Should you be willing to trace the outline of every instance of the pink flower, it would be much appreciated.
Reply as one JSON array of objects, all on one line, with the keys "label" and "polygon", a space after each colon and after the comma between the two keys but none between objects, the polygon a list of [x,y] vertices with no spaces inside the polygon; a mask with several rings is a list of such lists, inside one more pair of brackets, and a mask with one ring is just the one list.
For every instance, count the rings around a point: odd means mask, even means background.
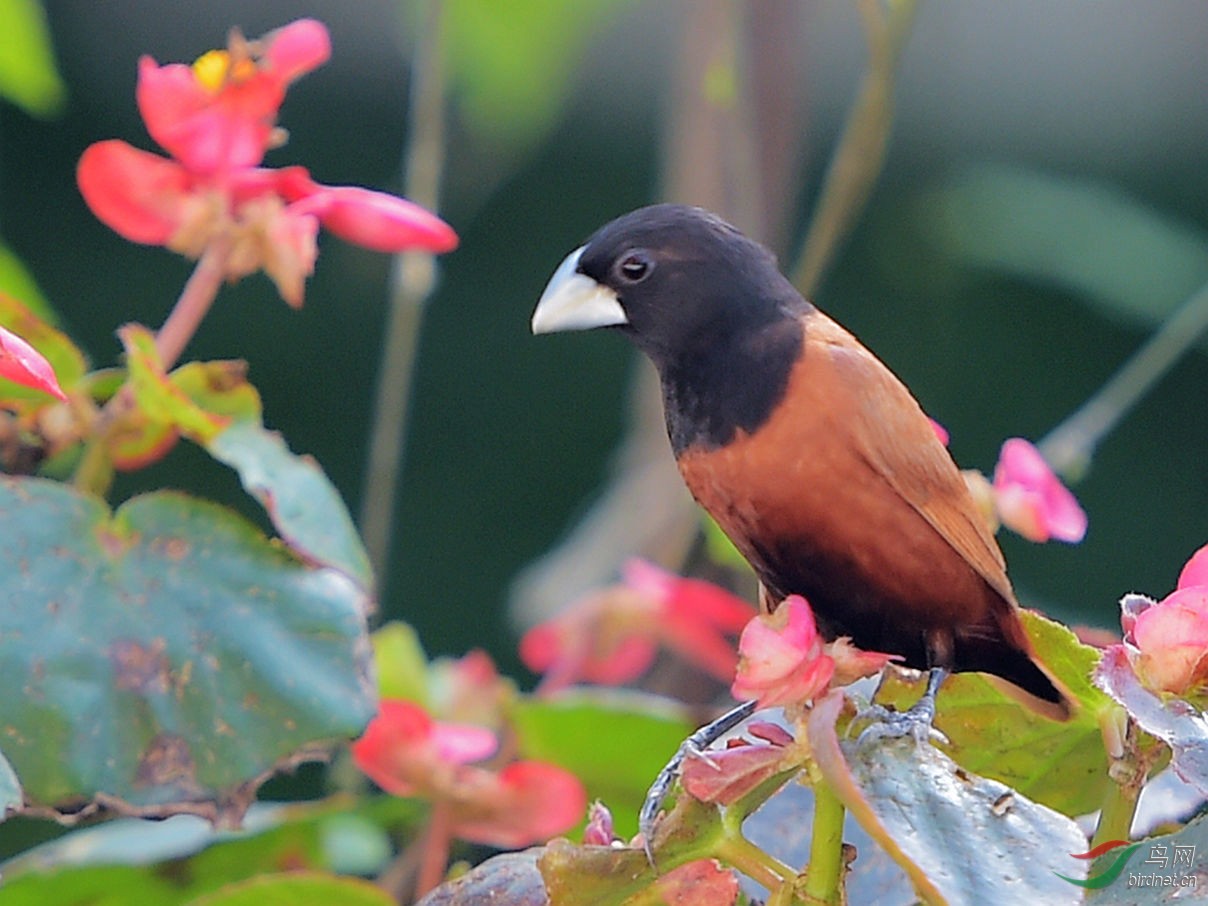
[{"label": "pink flower", "polygon": [[732,695],[741,700],[756,699],[762,708],[813,700],[833,685],[847,684],[860,677],[875,674],[895,656],[856,650],[845,638],[826,645],[817,631],[812,611],[804,598],[793,594],[785,599],[773,614],[761,614],[751,619],[742,633],[739,644],[740,659],[736,676],[731,686]]},{"label": "pink flower", "polygon": [[1136,675],[1144,685],[1154,691],[1181,695],[1208,680],[1208,546],[1197,551],[1183,568],[1175,591],[1158,602],[1141,595],[1128,595],[1121,601],[1125,651]]},{"label": "pink flower", "polygon": [[731,678],[737,658],[730,637],[737,635],[752,614],[752,606],[729,592],[704,581],[679,577],[642,560],[631,560],[624,568],[624,584],[592,593],[548,621],[531,628],[520,641],[520,657],[532,671],[545,674],[541,689],[551,691],[579,681],[613,685],[633,681],[652,664],[660,644],[680,654],[683,658],[723,681]]},{"label": "pink flower", "polygon": [[359,768],[382,789],[399,796],[434,793],[452,784],[454,776],[461,766],[487,758],[497,749],[497,739],[491,731],[475,726],[435,722],[421,706],[409,701],[385,699],[380,703],[379,712],[359,740],[352,744],[352,754]]},{"label": "pink flower", "polygon": [[1052,539],[1075,543],[1083,540],[1087,527],[1087,517],[1072,494],[1065,488],[1033,444],[1021,438],[1010,438],[1003,444],[993,481],[997,511],[1002,523],[1029,540],[1041,543]]},{"label": "pink flower", "polygon": [[231,281],[264,269],[288,304],[301,306],[306,278],[313,272],[320,224],[345,240],[379,251],[394,252],[415,248],[444,253],[457,245],[456,233],[437,217],[405,199],[356,187],[329,187],[314,182],[305,168],[260,169],[265,152],[285,139],[275,120],[289,83],[324,62],[331,52],[326,27],[313,20],[298,20],[253,43],[233,32],[228,49],[208,52],[190,66],[179,64],[160,66],[147,56],[139,62],[138,105],[151,136],[173,156],[169,160],[118,140],[101,141],[86,149],[77,167],[77,181],[85,201],[100,220],[130,241],[163,246],[195,259],[221,242],[229,246],[223,260],[224,275]]},{"label": "pink flower", "polygon": [[140,59],[136,97],[141,115],[152,138],[194,174],[209,174],[259,165],[269,147],[279,143],[275,121],[289,84],[327,61],[332,51],[326,26],[313,19],[301,19],[248,43],[238,31],[232,32],[227,49],[207,52],[191,66],[180,64],[159,65],[148,55]]},{"label": "pink flower", "polygon": [[400,796],[420,796],[449,808],[453,835],[466,840],[499,847],[520,847],[541,841],[574,825],[586,809],[586,794],[577,778],[557,766],[534,761],[515,761],[495,771],[471,764],[490,755],[497,747],[496,735],[480,727],[435,722],[418,704],[400,700],[385,700],[361,738],[352,744],[352,757],[359,768],[385,791]]},{"label": "pink flower", "polygon": [[53,369],[49,362],[25,340],[5,328],[0,327],[0,377],[26,387],[42,390],[62,400],[66,400],[66,396],[59,384]]}]

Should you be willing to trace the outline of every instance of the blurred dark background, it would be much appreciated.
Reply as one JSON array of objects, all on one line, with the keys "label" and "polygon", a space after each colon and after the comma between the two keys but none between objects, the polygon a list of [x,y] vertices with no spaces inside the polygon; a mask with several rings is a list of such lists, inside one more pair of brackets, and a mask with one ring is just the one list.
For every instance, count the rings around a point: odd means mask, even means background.
[{"label": "blurred dark background", "polygon": [[[789,265],[814,206],[825,167],[866,65],[866,46],[856,6],[843,2],[471,2],[449,3],[450,98],[442,214],[461,233],[461,249],[440,260],[440,281],[423,323],[394,539],[380,592],[383,613],[415,623],[430,653],[455,653],[483,644],[514,670],[515,629],[507,614],[513,580],[580,518],[612,469],[635,373],[629,347],[607,336],[530,338],[527,320],[545,281],[563,256],[604,220],[665,195],[678,178],[667,136],[684,100],[675,91],[687,34],[707,6],[741,18],[749,54],[700,90],[727,95],[732,77],[761,61],[790,62],[762,75],[763,103],[786,115],[749,119],[778,133],[787,154],[771,190],[780,215],[764,219],[764,234]],[[1006,436],[1041,437],[1075,409],[1208,275],[1208,6],[1178,2],[930,0],[921,4],[902,57],[885,172],[814,296],[904,378],[929,412],[948,427],[959,463],[989,471]],[[190,271],[190,263],[165,251],[129,245],[93,219],[74,187],[74,164],[89,142],[114,136],[151,149],[133,102],[137,58],[184,62],[223,43],[232,24],[252,37],[300,16],[320,17],[332,31],[333,59],[292,89],[281,118],[292,139],[268,164],[304,163],[323,182],[399,190],[412,57],[420,20],[412,4],[385,0],[176,4],[138,0],[50,0],[46,15],[69,99],[61,115],[45,119],[0,106],[0,237],[18,254],[96,366],[112,363],[120,348],[113,331],[128,320],[158,326]],[[1080,546],[1034,544],[1000,535],[1021,598],[1068,620],[1115,626],[1117,598],[1129,590],[1166,594],[1186,557],[1208,539],[1208,362],[1198,350],[1182,360],[1104,443],[1076,493],[1090,515],[1090,534]],[[303,311],[291,311],[259,275],[227,290],[186,356],[248,359],[270,425],[322,464],[356,512],[368,489],[362,477],[390,272],[390,260],[325,237]],[[261,520],[232,475],[184,443],[158,468],[121,480],[118,497],[168,483],[222,499]]]}]

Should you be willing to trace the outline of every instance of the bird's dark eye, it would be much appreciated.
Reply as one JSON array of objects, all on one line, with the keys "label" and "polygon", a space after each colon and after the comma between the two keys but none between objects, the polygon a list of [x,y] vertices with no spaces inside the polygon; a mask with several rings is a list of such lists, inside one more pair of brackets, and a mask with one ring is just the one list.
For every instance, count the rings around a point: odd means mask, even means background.
[{"label": "bird's dark eye", "polygon": [[653,262],[649,256],[642,252],[632,252],[621,259],[617,266],[617,270],[621,278],[628,283],[638,283],[645,279],[653,269]]}]

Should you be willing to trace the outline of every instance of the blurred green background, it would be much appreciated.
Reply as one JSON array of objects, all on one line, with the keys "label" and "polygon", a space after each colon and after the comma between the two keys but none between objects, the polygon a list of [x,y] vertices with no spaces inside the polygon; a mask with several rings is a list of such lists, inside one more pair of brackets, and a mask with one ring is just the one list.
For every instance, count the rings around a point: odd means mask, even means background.
[{"label": "blurred green background", "polygon": [[[681,129],[696,105],[722,110],[721,141],[761,149],[721,180],[724,212],[764,236],[790,265],[868,57],[858,5],[837,0],[718,2],[611,0],[454,0],[444,5],[449,79],[442,215],[461,233],[462,248],[439,261],[440,279],[423,321],[394,537],[380,593],[383,614],[415,623],[431,654],[485,646],[514,670],[515,628],[507,613],[514,577],[577,522],[610,472],[630,401],[634,354],[615,337],[530,338],[528,316],[549,274],[567,252],[613,215],[667,196],[708,203],[677,168],[713,151]],[[900,60],[893,127],[883,174],[814,297],[904,377],[929,412],[949,428],[960,464],[989,471],[1006,436],[1041,437],[1072,411],[1208,276],[1208,6],[1181,2],[928,0],[920,5]],[[74,164],[89,142],[114,136],[151,149],[133,102],[137,58],[185,62],[223,43],[232,24],[253,37],[300,16],[320,17],[332,31],[333,60],[292,88],[281,117],[292,138],[267,163],[307,165],[321,182],[400,189],[411,64],[424,21],[416,4],[395,0],[168,3],[145,0],[50,0],[44,11],[67,98],[53,115],[0,105],[0,237],[18,255],[97,366],[116,360],[116,327],[132,319],[157,327],[191,269],[183,258],[124,242],[92,217],[74,187]],[[1115,626],[1118,596],[1132,590],[1165,595],[1189,553],[1208,540],[1208,363],[1198,350],[1184,359],[1107,440],[1076,491],[1091,520],[1082,545],[1032,545],[1005,533],[1000,537],[1022,598],[1066,619]],[[390,274],[390,260],[325,237],[303,311],[290,311],[261,276],[227,290],[186,356],[247,359],[265,402],[266,422],[322,463],[355,511],[373,491],[362,478]],[[162,465],[119,483],[120,497],[163,484],[192,488],[262,518],[229,473],[183,443]],[[694,70],[698,48],[738,48]]]}]

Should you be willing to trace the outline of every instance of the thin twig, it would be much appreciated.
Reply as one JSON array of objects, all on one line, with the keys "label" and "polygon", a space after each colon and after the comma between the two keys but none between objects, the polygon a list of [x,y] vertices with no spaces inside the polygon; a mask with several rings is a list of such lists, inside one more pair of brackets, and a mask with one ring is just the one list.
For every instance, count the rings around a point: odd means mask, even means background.
[{"label": "thin twig", "polygon": [[1099,444],[1119,422],[1153,387],[1188,350],[1198,343],[1208,329],[1208,283],[1184,302],[1116,372],[1093,396],[1039,442],[1038,447],[1052,468],[1068,480],[1077,480],[1085,473]]},{"label": "thin twig", "polygon": [[[371,560],[379,575],[384,571],[392,539],[394,505],[405,452],[405,436],[413,375],[424,306],[435,285],[435,257],[425,252],[405,252],[396,257],[392,281],[392,291],[377,383],[359,525]],[[445,152],[444,115],[445,76],[442,2],[424,3],[413,58],[407,146],[404,151],[405,196],[432,211],[437,211]]]},{"label": "thin twig", "polygon": [[868,67],[827,172],[818,204],[792,276],[792,283],[808,298],[817,287],[839,244],[851,229],[864,205],[882,168],[893,118],[893,96],[897,64],[912,22],[916,6],[915,0],[860,0],[857,4],[863,20],[869,48]]}]

